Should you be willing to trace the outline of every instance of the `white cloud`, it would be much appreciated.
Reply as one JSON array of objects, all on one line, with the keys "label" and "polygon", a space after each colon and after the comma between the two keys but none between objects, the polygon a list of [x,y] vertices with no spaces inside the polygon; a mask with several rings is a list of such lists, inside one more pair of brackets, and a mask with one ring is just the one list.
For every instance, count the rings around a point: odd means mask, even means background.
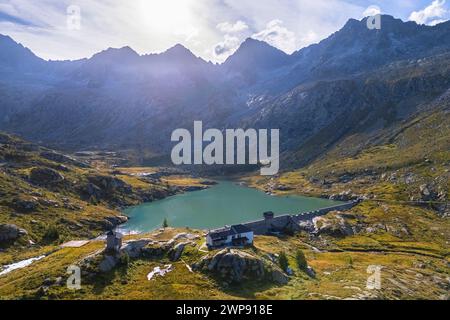
[{"label": "white cloud", "polygon": [[434,25],[448,20],[450,15],[450,11],[445,8],[446,0],[435,0],[427,7],[422,10],[412,12],[408,20],[414,21],[420,24]]},{"label": "white cloud", "polygon": [[380,7],[373,5],[372,5],[367,8],[366,9],[363,14],[363,17],[372,17],[378,15],[382,13]]},{"label": "white cloud", "polygon": [[223,41],[215,45],[213,50],[214,56],[218,59],[216,60],[222,61],[226,59],[226,58],[237,50],[242,42],[240,38],[234,36],[226,35],[225,35]]},{"label": "white cloud", "polygon": [[234,23],[228,21],[217,24],[216,29],[223,33],[223,39],[220,43],[215,44],[212,50],[212,53],[216,61],[221,62],[225,61],[227,57],[234,53],[238,49],[244,38],[248,36],[249,27],[248,24],[241,20],[238,20]]},{"label": "white cloud", "polygon": [[296,37],[295,33],[289,30],[283,25],[283,21],[277,19],[271,21],[267,24],[265,29],[259,32],[252,35],[252,38],[266,42],[273,46],[290,54],[296,50]]},{"label": "white cloud", "polygon": [[217,25],[217,29],[218,29],[222,32],[227,34],[234,33],[239,33],[245,31],[249,29],[248,25],[244,22],[240,20],[239,20],[234,23],[235,24],[228,22],[223,22]]}]

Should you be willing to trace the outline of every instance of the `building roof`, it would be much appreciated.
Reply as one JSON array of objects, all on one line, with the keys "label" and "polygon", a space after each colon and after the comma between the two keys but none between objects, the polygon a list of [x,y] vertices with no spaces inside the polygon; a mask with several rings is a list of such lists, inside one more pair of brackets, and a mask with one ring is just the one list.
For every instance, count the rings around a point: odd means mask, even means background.
[{"label": "building roof", "polygon": [[244,225],[240,224],[240,225],[227,226],[223,228],[214,230],[211,230],[208,235],[214,240],[216,239],[225,238],[229,236],[235,235],[239,234],[252,232],[252,230]]},{"label": "building roof", "polygon": [[237,225],[235,225],[231,227],[231,228],[235,230],[236,233],[245,233],[252,232],[252,230],[246,226],[241,224]]}]

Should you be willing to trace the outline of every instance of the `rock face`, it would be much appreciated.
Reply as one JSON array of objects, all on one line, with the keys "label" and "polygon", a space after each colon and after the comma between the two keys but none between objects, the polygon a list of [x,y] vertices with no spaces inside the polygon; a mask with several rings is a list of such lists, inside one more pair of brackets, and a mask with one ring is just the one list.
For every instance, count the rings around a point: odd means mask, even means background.
[{"label": "rock face", "polygon": [[288,276],[283,273],[277,266],[270,262],[242,251],[231,249],[225,249],[211,256],[209,255],[203,258],[192,266],[193,270],[196,270],[210,273],[222,279],[227,283],[237,283],[244,280],[254,280],[259,281],[264,280],[268,280],[278,284],[286,284],[288,281]]},{"label": "rock face", "polygon": [[64,176],[61,175],[61,174],[54,170],[49,168],[33,168],[30,173],[30,181],[35,184],[40,185],[45,185],[52,184],[60,182],[64,180]]},{"label": "rock face", "polygon": [[105,218],[105,229],[109,230],[113,229],[113,228],[125,223],[128,221],[128,217],[124,216],[113,216]]},{"label": "rock face", "polygon": [[0,243],[12,241],[14,241],[27,234],[27,230],[21,229],[15,225],[11,224],[0,224]]},{"label": "rock face", "polygon": [[[168,254],[171,261],[178,261],[181,257],[183,253],[186,246],[192,244],[192,242],[183,242],[177,244],[171,249],[170,250]],[[194,244],[195,246],[195,243]]]}]

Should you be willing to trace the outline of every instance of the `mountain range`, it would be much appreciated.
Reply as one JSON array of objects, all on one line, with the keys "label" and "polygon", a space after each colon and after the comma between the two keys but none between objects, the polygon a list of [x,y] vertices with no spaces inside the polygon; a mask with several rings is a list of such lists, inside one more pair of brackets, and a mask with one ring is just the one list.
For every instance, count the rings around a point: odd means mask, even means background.
[{"label": "mountain range", "polygon": [[[366,19],[348,21],[345,26],[327,39],[289,55],[261,41],[248,39],[222,64],[209,64],[179,44],[160,54],[140,55],[128,47],[104,50],[90,58],[73,61],[45,61],[9,37],[0,35],[0,299],[247,299],[396,299],[449,299],[450,176],[450,21],[431,27],[383,16],[380,30],[368,30]],[[99,236],[128,220],[123,214],[123,208],[211,187],[216,183],[199,177],[222,176],[239,171],[231,180],[275,196],[302,196],[352,202],[352,209],[332,212],[298,224],[298,229],[287,224],[280,234],[255,235],[253,247],[205,251],[205,230],[166,227],[170,219],[161,220],[163,228],[150,233],[125,236],[121,252],[112,256]],[[166,166],[174,128],[192,128],[195,120],[203,120],[203,128],[280,128],[281,170],[276,176],[262,176],[252,167],[174,168]],[[65,288],[72,276],[66,270],[78,265],[82,271],[82,291]],[[369,291],[367,279],[373,267],[382,266],[382,287]],[[162,266],[170,266],[165,277],[147,278]],[[182,205],[192,205],[183,194]],[[217,207],[227,204],[218,196]],[[260,207],[262,212],[273,209]]]},{"label": "mountain range", "polygon": [[65,150],[108,149],[146,149],[158,154],[168,154],[171,148],[170,135],[175,128],[192,128],[194,120],[202,120],[205,127],[223,128],[279,128],[281,132],[281,147],[285,160],[282,164],[303,165],[319,157],[350,136],[359,135],[358,143],[345,149],[349,154],[377,141],[377,136],[422,112],[450,89],[450,21],[431,27],[403,21],[383,14],[381,30],[369,30],[366,20],[349,20],[343,28],[321,42],[302,49],[289,55],[261,41],[249,38],[222,64],[213,64],[197,57],[180,44],[160,54],[139,55],[132,48],[108,49],[96,54],[92,58],[73,61],[45,61],[7,36],[0,36],[0,130],[16,133],[28,139]]}]

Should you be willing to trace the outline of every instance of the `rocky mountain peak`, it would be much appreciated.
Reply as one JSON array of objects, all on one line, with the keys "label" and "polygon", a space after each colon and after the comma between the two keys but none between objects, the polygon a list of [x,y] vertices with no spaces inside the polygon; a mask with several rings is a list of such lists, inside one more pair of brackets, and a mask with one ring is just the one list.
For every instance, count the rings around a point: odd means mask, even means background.
[{"label": "rocky mountain peak", "polygon": [[225,61],[224,66],[226,69],[235,71],[251,69],[252,70],[260,70],[277,68],[288,63],[289,59],[289,55],[263,41],[258,40],[251,38],[249,38],[244,41],[236,52]]},{"label": "rocky mountain peak", "polygon": [[118,48],[109,48],[101,52],[94,55],[91,59],[91,60],[96,61],[102,60],[103,61],[115,62],[119,63],[121,62],[128,61],[139,58],[139,55],[133,49],[128,46],[124,46],[126,47]]}]

